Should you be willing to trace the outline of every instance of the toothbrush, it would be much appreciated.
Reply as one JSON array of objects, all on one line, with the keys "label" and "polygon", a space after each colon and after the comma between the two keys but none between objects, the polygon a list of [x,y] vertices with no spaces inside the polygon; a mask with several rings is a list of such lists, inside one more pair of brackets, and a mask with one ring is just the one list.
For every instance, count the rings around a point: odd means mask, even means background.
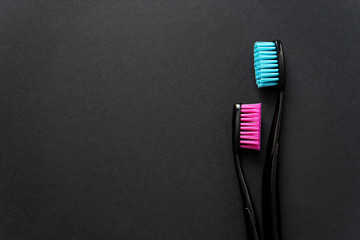
[{"label": "toothbrush", "polygon": [[275,110],[273,121],[270,133],[263,175],[262,192],[262,207],[263,217],[264,239],[267,240],[282,240],[281,227],[279,189],[279,157],[280,135],[281,122],[283,113],[284,103],[285,77],[285,59],[281,41],[277,40],[271,42],[255,42],[254,49],[254,63],[257,88],[270,87],[277,87],[277,104]]},{"label": "toothbrush", "polygon": [[236,167],[244,208],[244,214],[247,232],[247,240],[261,240],[261,236],[254,206],[253,205],[251,197],[240,162],[240,154],[243,149],[247,149],[260,150],[261,118],[261,104],[235,104],[233,110],[233,150]]}]

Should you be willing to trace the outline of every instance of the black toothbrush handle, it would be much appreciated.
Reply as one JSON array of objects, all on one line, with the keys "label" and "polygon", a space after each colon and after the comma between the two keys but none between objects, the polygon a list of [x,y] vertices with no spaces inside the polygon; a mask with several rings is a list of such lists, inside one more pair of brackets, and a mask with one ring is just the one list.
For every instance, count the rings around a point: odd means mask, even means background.
[{"label": "black toothbrush handle", "polygon": [[263,217],[264,239],[267,240],[282,240],[281,225],[280,207],[279,186],[279,162],[280,132],[282,115],[283,111],[284,101],[284,92],[281,88],[278,93],[278,99],[270,134],[266,158],[263,175],[263,192],[262,201]]},{"label": "black toothbrush handle", "polygon": [[247,236],[247,240],[261,240],[261,233],[256,214],[254,206],[251,197],[240,162],[240,120],[241,104],[235,104],[233,111],[233,147],[234,157],[239,183],[244,209],[244,214],[246,226]]},{"label": "black toothbrush handle", "polygon": [[260,230],[252,200],[241,168],[239,156],[240,155],[236,154],[235,159],[236,167],[238,175],[241,193],[242,195],[244,210],[243,208],[244,213],[245,223],[246,224],[247,238],[249,240],[261,240],[261,235]]},{"label": "black toothbrush handle", "polygon": [[285,69],[285,57],[281,40],[275,40],[274,42],[276,46],[279,66],[279,84],[277,94],[277,102],[269,138],[265,164],[263,173],[262,194],[262,209],[264,236],[264,240],[282,240],[281,220],[280,211],[279,181],[279,158],[280,138],[280,134],[284,103],[284,94],[286,78]]}]

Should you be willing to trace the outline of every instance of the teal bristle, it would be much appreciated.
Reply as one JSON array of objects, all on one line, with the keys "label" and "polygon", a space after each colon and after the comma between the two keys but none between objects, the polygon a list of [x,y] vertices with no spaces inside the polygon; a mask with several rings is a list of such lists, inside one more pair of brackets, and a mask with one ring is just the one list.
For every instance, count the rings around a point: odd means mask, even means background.
[{"label": "teal bristle", "polygon": [[254,63],[256,82],[258,88],[275,86],[279,84],[279,69],[277,52],[275,42],[258,42],[260,41],[254,43]]}]

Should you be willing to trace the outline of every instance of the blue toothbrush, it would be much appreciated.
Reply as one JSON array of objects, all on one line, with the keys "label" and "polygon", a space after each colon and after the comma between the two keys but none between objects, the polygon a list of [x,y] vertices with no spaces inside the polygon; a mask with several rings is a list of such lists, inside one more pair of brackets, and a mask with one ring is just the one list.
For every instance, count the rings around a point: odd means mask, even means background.
[{"label": "blue toothbrush", "polygon": [[268,142],[266,158],[263,174],[262,193],[262,209],[263,217],[264,239],[267,240],[282,240],[280,209],[279,186],[279,173],[278,175],[279,163],[280,131],[284,105],[285,75],[285,59],[281,41],[276,40],[272,42],[256,42],[254,45],[254,63],[256,83],[258,88],[269,87],[277,87],[277,104],[275,110],[273,121]]}]

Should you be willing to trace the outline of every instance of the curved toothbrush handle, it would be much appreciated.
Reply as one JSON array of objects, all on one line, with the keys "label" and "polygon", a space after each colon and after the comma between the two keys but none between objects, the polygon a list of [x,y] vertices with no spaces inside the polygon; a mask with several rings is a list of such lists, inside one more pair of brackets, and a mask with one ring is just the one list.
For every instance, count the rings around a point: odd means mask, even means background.
[{"label": "curved toothbrush handle", "polygon": [[250,210],[249,208],[244,208],[244,213],[246,225],[247,237],[248,240],[261,240],[259,229],[259,228],[253,214]]},{"label": "curved toothbrush handle", "polygon": [[271,130],[270,134],[266,158],[263,175],[263,197],[262,201],[263,211],[263,217],[264,239],[267,240],[282,240],[281,225],[280,207],[279,188],[279,175],[278,171],[279,167],[279,152],[280,142],[279,144],[280,136],[281,120],[282,116],[284,101],[284,94],[283,89],[280,89],[278,95],[278,100],[275,112]]},{"label": "curved toothbrush handle", "polygon": [[235,157],[236,167],[237,171],[239,180],[240,188],[243,200],[244,210],[244,216],[246,225],[247,237],[248,240],[261,240],[261,236],[260,229],[257,219],[255,209],[252,201],[251,196],[246,183],[244,175],[241,168],[240,163],[239,155],[235,153]]}]

